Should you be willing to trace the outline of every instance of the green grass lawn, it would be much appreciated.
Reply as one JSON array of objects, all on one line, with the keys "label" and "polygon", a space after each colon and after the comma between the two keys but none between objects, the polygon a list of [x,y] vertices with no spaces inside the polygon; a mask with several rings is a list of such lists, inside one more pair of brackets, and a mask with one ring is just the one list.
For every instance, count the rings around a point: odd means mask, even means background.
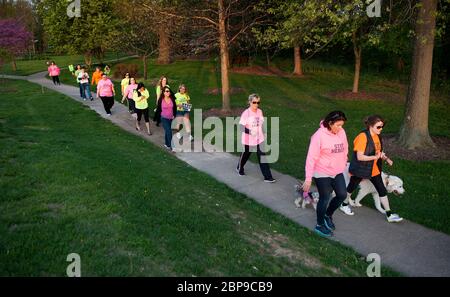
[{"label": "green grass lawn", "polygon": [[[397,133],[402,122],[404,110],[404,104],[401,98],[405,98],[406,86],[373,74],[363,75],[361,81],[361,90],[398,95],[398,100],[391,96],[372,101],[349,101],[332,99],[328,93],[338,90],[350,89],[353,82],[352,73],[347,69],[311,61],[305,61],[305,69],[321,69],[321,71],[306,74],[305,78],[292,78],[234,74],[230,76],[232,87],[240,87],[246,89],[245,93],[233,95],[231,102],[232,107],[245,107],[248,94],[255,92],[262,96],[262,107],[267,117],[279,117],[281,126],[280,141],[280,160],[271,167],[300,179],[304,177],[304,165],[310,137],[318,127],[320,119],[331,110],[342,109],[349,119],[345,127],[350,145],[357,134],[363,127],[362,123],[365,116],[375,113],[383,115],[387,121],[385,133]],[[450,202],[447,198],[450,191],[450,161],[413,162],[394,157],[395,167],[385,167],[385,172],[403,178],[406,194],[399,198],[391,196],[391,208],[407,219],[437,230],[450,234]],[[170,85],[177,90],[179,83],[185,83],[189,90],[195,108],[208,109],[221,107],[221,97],[207,94],[208,88],[217,88],[220,84],[220,76],[214,71],[215,67],[211,62],[181,61],[168,65],[156,65],[154,60],[149,60],[149,78],[146,83],[154,94],[151,83],[164,74],[168,76]],[[430,121],[429,126],[431,135],[436,136],[450,137],[450,97],[433,94],[430,106]],[[63,71],[61,77],[62,81],[76,86],[76,82],[68,71]],[[363,200],[363,204],[373,207],[373,200],[369,197]],[[279,64],[282,69],[288,70],[287,61],[280,60]],[[125,63],[143,64],[138,60],[131,60]],[[116,80],[116,91],[120,89],[120,82]],[[424,200],[428,201],[427,206],[423,207]],[[118,95],[115,100],[120,100]]]},{"label": "green grass lawn", "polygon": [[[266,116],[280,118],[281,129],[280,138],[280,160],[271,167],[301,179],[304,175],[304,165],[310,137],[318,127],[320,119],[329,111],[339,109],[344,110],[349,119],[345,128],[351,145],[353,139],[362,128],[362,121],[365,116],[375,113],[383,115],[388,121],[384,133],[398,133],[403,117],[406,86],[399,83],[376,75],[363,73],[361,80],[361,90],[379,93],[386,93],[387,97],[372,101],[349,101],[332,99],[328,94],[334,91],[350,89],[353,81],[352,73],[345,68],[315,61],[306,61],[303,66],[311,71],[318,69],[321,71],[307,72],[305,78],[290,78],[235,74],[230,74],[232,87],[243,87],[247,92],[232,96],[231,103],[233,107],[245,107],[248,94],[256,92],[262,96],[262,107]],[[434,229],[450,234],[450,202],[447,198],[450,188],[447,182],[450,177],[450,161],[414,162],[394,157],[395,165],[391,168],[385,167],[385,171],[403,178],[406,194],[399,198],[391,197],[392,208],[406,218]],[[152,83],[164,74],[168,76],[170,84],[175,90],[181,82],[187,84],[195,108],[208,109],[221,107],[221,97],[207,94],[207,89],[220,87],[220,75],[215,71],[216,65],[208,61],[181,61],[168,65],[156,65],[152,58],[149,62],[149,78],[146,82],[153,92]],[[434,136],[450,137],[450,97],[433,94],[430,106],[430,133]],[[76,81],[66,69],[61,75],[61,81],[76,86]],[[281,69],[288,70],[290,61],[278,59],[274,61]],[[120,63],[137,63],[143,72],[141,60],[135,59]],[[372,198],[363,199],[363,204],[373,207]],[[116,80],[116,91],[120,90],[120,81]],[[424,199],[430,202],[423,206]],[[431,181],[424,184],[424,180]],[[115,100],[120,100],[118,95]]]},{"label": "green grass lawn", "polygon": [[[231,103],[233,107],[246,107],[248,93],[258,92],[262,98],[262,107],[267,117],[279,117],[281,126],[280,139],[280,159],[272,167],[284,173],[300,178],[304,178],[304,165],[310,137],[318,127],[320,119],[329,111],[339,109],[345,112],[349,120],[345,125],[350,145],[363,126],[362,121],[365,116],[375,113],[383,115],[388,120],[384,133],[398,133],[404,112],[405,85],[373,75],[363,75],[361,79],[361,90],[379,93],[386,93],[387,97],[372,101],[349,101],[332,99],[328,94],[333,91],[351,89],[353,81],[352,73],[338,67],[331,67],[328,71],[309,73],[303,78],[290,78],[235,74],[231,74],[231,86],[245,88],[245,93],[232,96]],[[395,166],[391,168],[385,167],[385,171],[403,178],[406,194],[399,198],[392,196],[390,200],[393,209],[405,218],[434,229],[450,234],[450,201],[447,196],[450,191],[450,161],[414,162],[394,157]],[[195,107],[205,110],[221,107],[221,97],[206,94],[207,88],[217,88],[220,84],[220,76],[214,71],[215,65],[207,61],[181,61],[168,65],[155,65],[154,60],[150,60],[148,85],[164,74],[168,76],[170,85],[177,90],[179,83],[186,83]],[[450,96],[443,97],[434,94],[431,99],[429,126],[431,135],[450,137]],[[308,61],[304,63],[306,69],[320,68],[326,70],[329,65],[323,65],[313,61]],[[373,207],[373,200],[368,197],[363,200],[364,204]],[[140,60],[132,60],[125,63],[135,63],[141,65]],[[66,76],[69,81],[75,85],[75,81]],[[285,60],[281,68],[287,69]],[[116,83],[116,91],[120,88],[119,82]]]},{"label": "green grass lawn", "polygon": [[[365,275],[367,263],[352,250],[318,236],[196,170],[157,147],[116,127],[87,108],[60,94],[51,91],[41,94],[41,87],[26,82],[4,80],[0,86],[0,214],[0,276],[64,276],[68,263],[65,258],[71,253],[78,253],[81,257],[82,276],[361,276]],[[383,276],[395,276],[399,274],[383,267]]]}]

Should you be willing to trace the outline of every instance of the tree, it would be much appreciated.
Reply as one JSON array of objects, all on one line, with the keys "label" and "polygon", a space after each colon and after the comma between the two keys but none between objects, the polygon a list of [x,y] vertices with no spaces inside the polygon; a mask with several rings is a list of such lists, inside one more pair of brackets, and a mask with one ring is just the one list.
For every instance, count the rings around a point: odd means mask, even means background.
[{"label": "tree", "polygon": [[110,48],[119,34],[120,21],[117,17],[114,10],[114,5],[117,0],[104,0],[100,1],[94,0],[85,0],[81,2],[81,17],[72,17],[68,16],[67,11],[69,2],[57,0],[42,0],[38,5],[38,11],[43,20],[43,25],[48,35],[48,41],[53,50],[60,53],[79,54],[83,54],[85,58],[85,63],[89,68],[92,64],[92,57],[95,56],[102,59],[106,50]]},{"label": "tree", "polygon": [[149,56],[156,52],[158,39],[157,35],[155,32],[155,24],[148,18],[148,14],[142,8],[136,0],[129,0],[117,4],[117,10],[118,16],[122,19],[121,28],[122,32],[115,41],[115,48],[126,51],[130,51],[131,50],[138,54],[143,61],[144,71],[143,75],[145,80],[148,78],[148,65],[147,60]]},{"label": "tree", "polygon": [[172,1],[172,9],[159,9],[158,7],[144,4],[144,6],[165,18],[169,17],[175,19],[187,19],[193,22],[195,28],[199,28],[205,32],[205,35],[215,35],[215,42],[210,43],[211,46],[218,46],[220,50],[220,55],[222,94],[222,111],[227,112],[231,111],[230,96],[229,67],[230,63],[230,56],[229,51],[230,45],[237,41],[240,35],[248,31],[264,17],[253,9],[258,1],[254,0],[189,0],[185,1]]},{"label": "tree", "polygon": [[301,52],[304,45],[308,53],[316,53],[331,41],[338,31],[344,20],[344,18],[336,13],[332,0],[314,0],[292,1],[267,0],[259,3],[256,9],[259,11],[267,11],[270,17],[270,22],[266,22],[253,30],[260,45],[265,46],[276,44],[285,49],[290,48],[294,48],[294,75],[303,76]]},{"label": "tree", "polygon": [[399,143],[410,149],[414,149],[420,147],[435,146],[429,134],[428,126],[429,114],[430,89],[432,73],[433,54],[435,35],[437,7],[438,0],[421,0],[417,6],[418,10],[415,28],[414,49],[410,82],[407,96],[404,121],[400,133]]},{"label": "tree", "polygon": [[13,66],[13,70],[16,71],[17,70],[16,61],[16,57],[21,55],[25,53],[30,45],[32,38],[32,34],[27,30],[23,24],[14,19],[4,19],[0,21],[0,28],[3,28],[0,31],[0,47],[2,54],[2,60],[12,60]]}]

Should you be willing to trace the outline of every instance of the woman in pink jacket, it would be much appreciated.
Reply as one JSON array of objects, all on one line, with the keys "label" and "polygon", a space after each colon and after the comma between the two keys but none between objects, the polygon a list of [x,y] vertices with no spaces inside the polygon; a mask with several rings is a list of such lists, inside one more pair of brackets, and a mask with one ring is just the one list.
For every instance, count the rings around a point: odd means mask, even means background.
[{"label": "woman in pink jacket", "polygon": [[[333,214],[347,197],[346,185],[343,173],[346,167],[348,156],[348,144],[346,134],[343,126],[347,120],[345,114],[340,111],[333,111],[327,115],[321,123],[321,127],[317,131],[311,138],[305,169],[305,182],[302,189],[306,192],[309,192],[313,178],[318,189],[320,197],[317,207],[317,225],[315,228],[315,232],[322,236],[328,237],[332,236],[335,228],[332,218]],[[330,197],[333,189],[336,195],[330,202]]]},{"label": "woman in pink jacket", "polygon": [[60,76],[60,68],[54,63],[56,62],[51,62],[51,64],[48,68],[48,72],[50,77],[52,77],[53,83],[56,85],[60,85],[59,74]]}]

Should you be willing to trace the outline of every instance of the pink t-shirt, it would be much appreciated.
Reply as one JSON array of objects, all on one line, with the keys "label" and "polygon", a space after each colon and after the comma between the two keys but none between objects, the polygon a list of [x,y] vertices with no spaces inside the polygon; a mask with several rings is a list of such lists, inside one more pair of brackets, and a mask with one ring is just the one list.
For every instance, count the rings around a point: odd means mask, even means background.
[{"label": "pink t-shirt", "polygon": [[59,76],[60,74],[60,69],[59,67],[55,65],[50,65],[52,66],[48,67],[48,71],[50,76]]},{"label": "pink t-shirt", "polygon": [[249,108],[242,113],[241,118],[239,124],[244,126],[251,131],[253,135],[244,133],[242,133],[242,144],[251,146],[255,146],[260,144],[265,141],[265,137],[263,131],[264,118],[262,110],[258,109],[255,113]]},{"label": "pink t-shirt", "polygon": [[106,80],[101,79],[99,82],[97,87],[98,91],[100,97],[113,97],[113,86],[114,86],[111,80],[110,79],[106,79]]},{"label": "pink t-shirt", "polygon": [[162,99],[162,103],[161,108],[162,108],[161,117],[168,119],[172,119],[174,118],[173,111],[173,103],[171,99],[169,103],[167,103],[165,99]]},{"label": "pink t-shirt", "polygon": [[138,85],[136,84],[131,84],[130,86],[129,84],[125,90],[124,95],[129,99],[133,99],[133,91],[136,90]]}]

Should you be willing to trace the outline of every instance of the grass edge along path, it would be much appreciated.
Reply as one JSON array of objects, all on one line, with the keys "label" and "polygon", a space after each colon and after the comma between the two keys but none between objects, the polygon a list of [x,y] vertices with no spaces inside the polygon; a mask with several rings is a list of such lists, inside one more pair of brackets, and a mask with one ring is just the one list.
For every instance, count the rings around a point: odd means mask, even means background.
[{"label": "grass edge along path", "polygon": [[[0,203],[0,263],[0,274],[4,276],[64,276],[67,265],[66,258],[70,252],[77,252],[82,256],[82,276],[311,276],[324,275],[364,276],[368,264],[352,250],[337,243],[319,238],[310,231],[260,205],[180,161],[152,145],[112,125],[65,96],[48,90],[43,96],[39,86],[19,81],[9,81],[2,85],[0,108],[1,191],[4,195]],[[383,266],[382,276],[395,276],[400,275]],[[16,109],[18,97],[22,108]]]}]

